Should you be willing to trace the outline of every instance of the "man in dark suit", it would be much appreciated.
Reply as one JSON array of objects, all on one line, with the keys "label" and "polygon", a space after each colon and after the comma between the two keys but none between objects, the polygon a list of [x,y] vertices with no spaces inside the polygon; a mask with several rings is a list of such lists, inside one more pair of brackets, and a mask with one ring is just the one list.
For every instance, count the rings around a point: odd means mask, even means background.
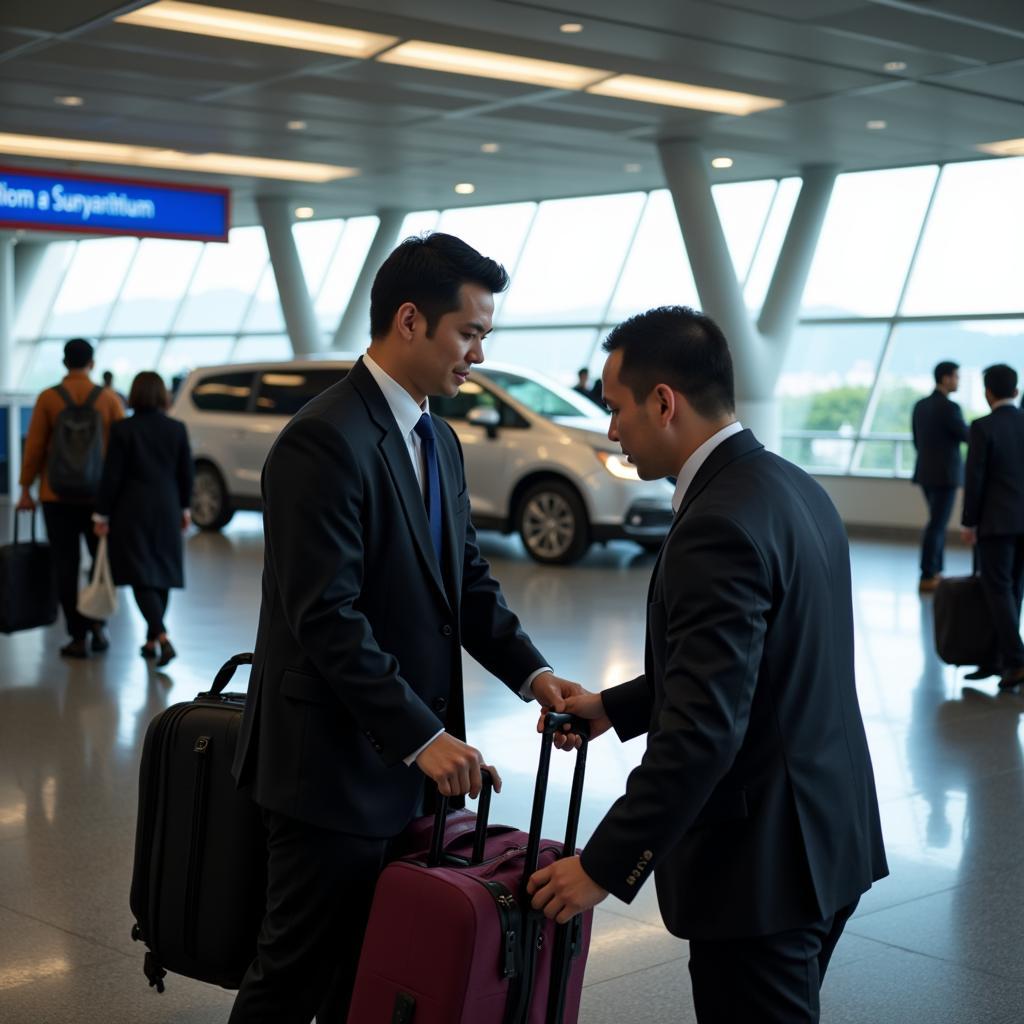
[{"label": "man in dark suit", "polygon": [[483,362],[482,341],[492,328],[493,296],[509,283],[503,268],[450,235],[436,234],[403,242],[381,266],[371,291],[371,347],[346,378],[306,405],[285,427],[268,457],[263,474],[265,545],[262,604],[251,679],[235,764],[236,777],[263,809],[269,836],[268,904],[256,958],[244,979],[231,1016],[233,1022],[344,1022],[376,878],[390,841],[424,808],[428,779],[445,795],[479,794],[483,757],[466,740],[460,652],[464,648],[519,696],[555,706],[580,687],[555,677],[510,611],[476,544],[460,445],[450,427],[426,408],[428,395],[455,395],[474,364]]},{"label": "man in dark suit", "polygon": [[962,521],[964,541],[976,545],[978,570],[995,629],[1000,659],[1000,689],[1010,689],[1024,683],[1024,647],[1020,635],[1020,617],[1024,583],[1024,412],[1016,404],[1018,375],[1011,367],[1000,363],[984,370],[985,395],[992,413],[973,421],[970,428]]},{"label": "man in dark suit", "polygon": [[690,939],[690,966],[697,1017],[701,1024],[817,1022],[819,986],[838,938],[863,892],[887,873],[872,768],[856,693],[849,553],[843,525],[825,492],[806,473],[766,450],[735,418],[731,355],[715,322],[689,309],[673,306],[644,313],[614,329],[605,343],[604,396],[612,414],[609,438],[619,441],[643,480],[676,475],[675,518],[656,563],[649,591],[644,675],[616,687],[567,700],[566,708],[591,720],[594,735],[613,727],[622,740],[647,733],[647,752],[579,858],[564,859],[532,876],[533,906],[560,921],[612,894],[629,903],[653,873],[664,923],[674,935]]},{"label": "man in dark suit", "polygon": [[922,489],[929,513],[929,518],[922,537],[919,590],[923,593],[933,592],[939,583],[944,565],[945,535],[958,488],[963,482],[963,464],[959,446],[967,440],[968,429],[959,406],[948,397],[959,387],[959,365],[945,360],[934,368],[935,388],[932,394],[916,403],[912,415],[913,440],[917,455],[913,479]]}]

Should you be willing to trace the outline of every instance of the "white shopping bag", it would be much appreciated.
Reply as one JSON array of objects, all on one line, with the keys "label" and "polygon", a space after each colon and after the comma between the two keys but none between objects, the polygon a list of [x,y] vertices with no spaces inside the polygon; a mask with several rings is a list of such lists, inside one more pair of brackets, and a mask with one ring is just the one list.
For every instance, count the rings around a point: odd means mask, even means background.
[{"label": "white shopping bag", "polygon": [[79,592],[77,603],[78,612],[89,619],[105,620],[113,616],[117,609],[118,599],[109,564],[107,548],[107,536],[100,538],[94,562],[91,582]]}]

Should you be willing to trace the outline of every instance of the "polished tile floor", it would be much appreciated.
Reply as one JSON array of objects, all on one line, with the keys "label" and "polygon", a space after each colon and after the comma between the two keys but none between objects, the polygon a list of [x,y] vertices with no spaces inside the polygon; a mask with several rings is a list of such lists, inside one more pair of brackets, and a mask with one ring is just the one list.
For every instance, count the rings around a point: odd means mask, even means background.
[{"label": "polished tile floor", "polygon": [[[168,623],[181,655],[164,673],[151,670],[138,656],[142,619],[126,599],[111,625],[112,649],[84,663],[64,663],[55,653],[62,636],[56,629],[0,638],[0,1022],[4,1024],[136,1024],[142,1022],[213,1024],[226,1019],[231,993],[171,976],[163,996],[148,989],[141,971],[142,949],[131,941],[128,902],[140,748],[147,724],[159,710],[205,689],[224,656],[251,648],[258,604],[262,541],[257,516],[239,515],[224,536],[194,535],[188,541],[189,590],[174,594]],[[933,655],[929,605],[916,594],[916,553],[910,545],[857,542],[853,546],[859,687],[878,783],[892,875],[866,896],[838,948],[823,994],[823,1020],[835,1024],[1017,1024],[1024,1021],[1024,697],[996,694],[994,683],[971,688]],[[642,657],[643,605],[652,559],[626,543],[597,549],[572,569],[541,569],[525,559],[517,541],[489,536],[483,543],[510,601],[555,669],[592,687],[610,685],[638,671]],[[682,1024],[693,1020],[684,944],[662,930],[651,885],[629,906],[609,899],[598,910],[581,1017],[586,1024]],[[470,738],[503,771],[506,791],[494,801],[497,820],[526,822],[537,743],[534,714],[467,661]],[[607,737],[592,749],[582,829],[588,835],[642,753],[642,740],[623,745]],[[571,759],[557,755],[546,832],[560,833]],[[948,571],[966,570],[966,554],[954,551]]]}]

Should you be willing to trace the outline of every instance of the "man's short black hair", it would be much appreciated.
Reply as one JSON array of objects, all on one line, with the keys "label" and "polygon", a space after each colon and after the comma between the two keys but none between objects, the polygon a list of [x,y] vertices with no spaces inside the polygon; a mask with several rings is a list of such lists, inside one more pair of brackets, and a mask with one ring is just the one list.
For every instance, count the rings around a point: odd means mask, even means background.
[{"label": "man's short black hair", "polygon": [[509,285],[509,276],[502,265],[480,253],[457,237],[441,232],[407,238],[388,257],[378,271],[371,290],[370,332],[373,339],[385,336],[389,331],[396,312],[403,303],[412,302],[426,319],[428,336],[432,335],[441,316],[460,308],[459,290],[464,283],[477,284],[488,289],[492,294],[503,292]]},{"label": "man's short black hair", "polygon": [[701,417],[712,418],[733,412],[735,407],[733,365],[727,342],[719,327],[712,319],[688,307],[668,306],[653,309],[628,319],[614,328],[602,346],[607,353],[622,349],[623,354],[619,377],[630,390],[639,404],[658,383],[664,383],[683,395]]},{"label": "man's short black hair", "polygon": [[1005,364],[996,364],[985,369],[983,379],[985,388],[998,400],[1012,398],[1017,388],[1018,374],[1013,368]]},{"label": "man's short black hair", "polygon": [[941,383],[942,379],[958,371],[960,367],[957,363],[950,361],[942,361],[935,366],[934,371],[934,378],[937,385]]},{"label": "man's short black hair", "polygon": [[93,346],[86,340],[82,338],[72,338],[64,345],[64,365],[70,370],[86,369],[93,360],[94,352]]}]

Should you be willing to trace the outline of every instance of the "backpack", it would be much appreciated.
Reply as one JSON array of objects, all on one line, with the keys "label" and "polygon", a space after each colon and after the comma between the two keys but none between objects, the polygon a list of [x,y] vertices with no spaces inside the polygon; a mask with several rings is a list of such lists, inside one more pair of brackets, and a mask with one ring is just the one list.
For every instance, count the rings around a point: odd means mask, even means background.
[{"label": "backpack", "polygon": [[94,405],[103,389],[96,385],[82,405],[76,405],[67,391],[61,384],[54,388],[66,405],[57,416],[51,441],[47,466],[47,479],[52,490],[62,499],[83,499],[95,497],[99,487],[104,462],[103,439],[103,417]]}]

